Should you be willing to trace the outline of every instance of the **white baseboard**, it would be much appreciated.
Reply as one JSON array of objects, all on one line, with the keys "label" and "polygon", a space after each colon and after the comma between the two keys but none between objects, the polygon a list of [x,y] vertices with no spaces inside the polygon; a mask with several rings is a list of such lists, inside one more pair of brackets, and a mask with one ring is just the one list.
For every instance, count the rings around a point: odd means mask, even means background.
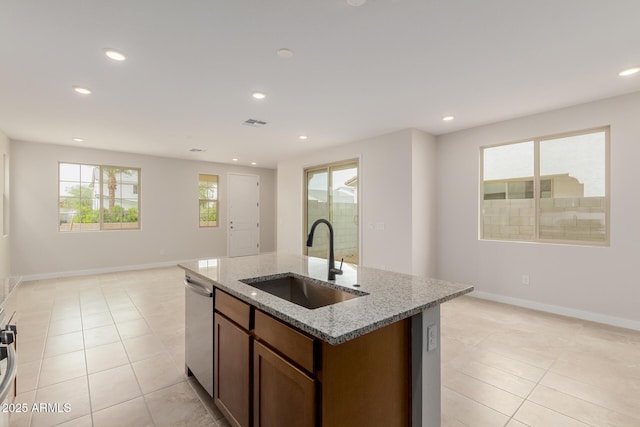
[{"label": "white baseboard", "polygon": [[101,268],[71,271],[47,273],[22,276],[22,281],[24,282],[36,280],[42,280],[66,277],[71,277],[89,275],[110,273],[158,268],[177,266],[177,264],[193,260],[181,260],[179,261],[171,261],[134,265]]},{"label": "white baseboard", "polygon": [[640,330],[640,321],[612,316],[590,312],[559,306],[542,303],[534,301],[511,297],[479,291],[473,291],[469,296],[478,298],[517,306],[560,315],[571,317],[594,322],[635,330]]}]

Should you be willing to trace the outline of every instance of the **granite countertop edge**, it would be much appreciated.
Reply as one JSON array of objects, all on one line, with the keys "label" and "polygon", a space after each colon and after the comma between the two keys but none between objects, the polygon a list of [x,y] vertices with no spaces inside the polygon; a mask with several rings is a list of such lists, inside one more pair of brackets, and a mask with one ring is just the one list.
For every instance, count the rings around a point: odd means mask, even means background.
[{"label": "granite countertop edge", "polygon": [[[354,327],[341,333],[334,334],[319,327],[314,327],[310,321],[315,311],[296,306],[292,303],[270,295],[264,295],[264,301],[258,300],[236,289],[239,284],[241,287],[250,286],[238,281],[244,277],[228,278],[224,281],[215,279],[194,269],[198,261],[178,264],[178,266],[191,274],[193,278],[203,280],[215,287],[277,318],[286,323],[330,344],[335,345],[341,344],[373,331],[418,314],[428,309],[465,294],[472,292],[475,287],[440,280],[421,278],[425,280],[434,280],[445,285],[459,287],[454,291],[449,292],[445,295],[416,304],[412,304],[405,309],[393,310],[364,325],[360,322],[354,321]],[[401,278],[414,278],[414,276],[380,270],[380,272],[389,275],[396,275]],[[271,276],[283,273],[286,271],[268,271],[260,276]],[[292,315],[288,314],[282,307],[288,307],[298,311]],[[345,288],[331,282],[330,287]],[[231,258],[218,258],[217,261],[223,262]],[[320,312],[318,316],[326,316],[326,313]],[[304,256],[299,256],[298,259],[308,259]],[[377,270],[367,268],[368,272]],[[304,314],[300,314],[300,310],[305,310]],[[364,267],[358,267],[361,271]],[[297,274],[305,274],[298,271]],[[381,307],[381,311],[387,307]],[[306,321],[301,318],[307,317]]]}]

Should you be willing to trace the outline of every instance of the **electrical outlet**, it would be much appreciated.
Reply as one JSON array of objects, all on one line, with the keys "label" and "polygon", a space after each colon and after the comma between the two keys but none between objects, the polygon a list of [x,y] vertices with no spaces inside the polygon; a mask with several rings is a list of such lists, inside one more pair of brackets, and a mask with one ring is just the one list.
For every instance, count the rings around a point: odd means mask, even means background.
[{"label": "electrical outlet", "polygon": [[430,352],[436,350],[438,347],[438,326],[439,325],[436,324],[429,326],[427,328],[427,351]]},{"label": "electrical outlet", "polygon": [[524,285],[528,285],[530,284],[530,280],[529,275],[525,274],[523,275],[522,276],[522,284]]}]

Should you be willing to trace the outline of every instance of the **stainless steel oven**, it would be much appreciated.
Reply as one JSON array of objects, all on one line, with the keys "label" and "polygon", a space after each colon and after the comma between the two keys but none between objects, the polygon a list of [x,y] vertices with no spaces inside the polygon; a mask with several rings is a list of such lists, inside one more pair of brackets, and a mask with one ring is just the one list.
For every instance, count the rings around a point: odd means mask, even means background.
[{"label": "stainless steel oven", "polygon": [[195,278],[187,273],[184,280],[185,290],[185,362],[187,375],[193,375],[208,393],[213,397],[213,313],[214,309],[213,300],[213,285],[201,279]]}]

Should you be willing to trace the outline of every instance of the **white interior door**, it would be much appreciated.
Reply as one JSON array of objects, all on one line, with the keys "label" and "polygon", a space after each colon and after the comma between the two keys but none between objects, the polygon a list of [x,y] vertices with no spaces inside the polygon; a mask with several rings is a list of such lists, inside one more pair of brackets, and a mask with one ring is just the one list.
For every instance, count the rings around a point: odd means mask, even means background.
[{"label": "white interior door", "polygon": [[259,245],[260,227],[259,220],[260,216],[259,203],[260,192],[259,183],[259,176],[254,175],[234,174],[228,174],[229,181],[228,196],[229,203],[228,214],[229,257],[240,256],[254,255],[259,253]]}]

